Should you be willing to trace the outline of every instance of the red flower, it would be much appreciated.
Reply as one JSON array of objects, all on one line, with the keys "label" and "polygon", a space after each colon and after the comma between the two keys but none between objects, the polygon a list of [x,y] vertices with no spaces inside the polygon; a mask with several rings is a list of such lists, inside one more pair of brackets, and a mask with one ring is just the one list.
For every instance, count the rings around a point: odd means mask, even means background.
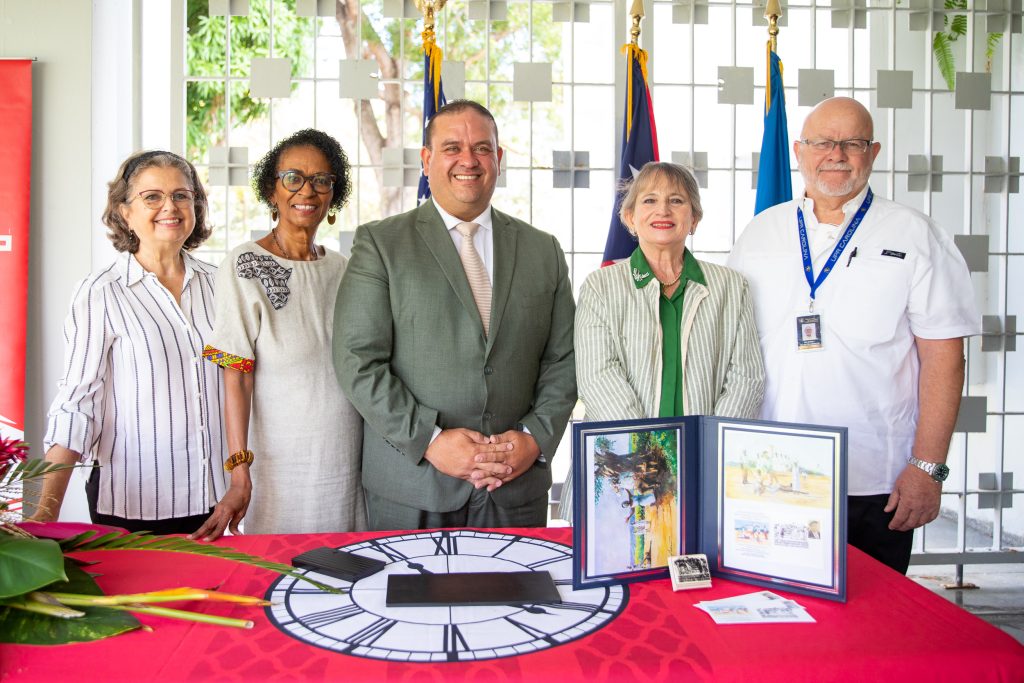
[{"label": "red flower", "polygon": [[26,442],[13,438],[9,439],[0,437],[0,481],[4,478],[12,467],[27,459],[29,450],[29,446]]}]

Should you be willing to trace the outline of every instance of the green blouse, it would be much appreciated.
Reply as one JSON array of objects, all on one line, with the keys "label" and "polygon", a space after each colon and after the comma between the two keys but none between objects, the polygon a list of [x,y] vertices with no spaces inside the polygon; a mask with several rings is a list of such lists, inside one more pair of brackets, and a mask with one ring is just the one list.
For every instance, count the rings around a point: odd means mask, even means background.
[{"label": "green blouse", "polygon": [[[658,417],[682,416],[684,412],[683,386],[683,368],[681,344],[681,335],[683,300],[684,293],[688,280],[707,285],[697,259],[684,247],[683,269],[678,287],[671,297],[666,297],[662,291],[659,296],[659,316],[662,332],[662,358],[661,397]],[[639,289],[657,280],[641,250],[638,246],[630,257],[634,285]]]}]

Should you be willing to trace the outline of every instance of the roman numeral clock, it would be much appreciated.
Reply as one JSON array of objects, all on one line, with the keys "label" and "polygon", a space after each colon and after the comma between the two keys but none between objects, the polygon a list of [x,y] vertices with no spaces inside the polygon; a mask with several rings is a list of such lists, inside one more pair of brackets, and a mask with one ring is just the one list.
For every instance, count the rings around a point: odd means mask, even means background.
[{"label": "roman numeral clock", "polygon": [[[342,589],[344,594],[327,593],[293,577],[282,576],[268,589],[267,598],[275,604],[265,609],[272,623],[288,635],[315,646],[347,654],[374,659],[409,662],[473,661],[507,657],[547,649],[581,638],[607,625],[625,608],[629,591],[621,585],[579,590],[572,590],[572,549],[566,545],[532,537],[474,530],[429,532],[412,532],[353,543],[339,549],[387,562],[385,569],[354,583],[317,575],[317,580]],[[563,602],[505,606],[388,607],[386,603],[388,574],[549,571],[557,587]]]}]

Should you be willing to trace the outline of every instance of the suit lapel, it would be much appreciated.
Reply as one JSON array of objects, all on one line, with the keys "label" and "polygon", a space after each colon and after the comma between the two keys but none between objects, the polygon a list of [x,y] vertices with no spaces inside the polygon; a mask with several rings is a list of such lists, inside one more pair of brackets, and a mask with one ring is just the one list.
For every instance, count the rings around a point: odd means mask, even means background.
[{"label": "suit lapel", "polygon": [[432,201],[426,202],[417,209],[416,229],[427,248],[437,262],[460,302],[474,320],[479,322],[481,339],[483,336],[483,325],[460,258],[454,247],[454,243]]},{"label": "suit lapel", "polygon": [[493,256],[494,281],[492,285],[492,306],[488,350],[498,335],[510,293],[512,280],[516,265],[517,230],[508,217],[492,208]]}]

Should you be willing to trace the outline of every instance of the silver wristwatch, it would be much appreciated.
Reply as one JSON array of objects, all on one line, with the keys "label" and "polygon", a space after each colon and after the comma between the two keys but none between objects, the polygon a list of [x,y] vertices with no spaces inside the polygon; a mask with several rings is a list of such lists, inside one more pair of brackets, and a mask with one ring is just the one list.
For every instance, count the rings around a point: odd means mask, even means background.
[{"label": "silver wristwatch", "polygon": [[944,464],[925,461],[918,459],[911,455],[908,459],[908,463],[917,467],[927,473],[938,483],[945,481],[949,474],[949,468]]}]

